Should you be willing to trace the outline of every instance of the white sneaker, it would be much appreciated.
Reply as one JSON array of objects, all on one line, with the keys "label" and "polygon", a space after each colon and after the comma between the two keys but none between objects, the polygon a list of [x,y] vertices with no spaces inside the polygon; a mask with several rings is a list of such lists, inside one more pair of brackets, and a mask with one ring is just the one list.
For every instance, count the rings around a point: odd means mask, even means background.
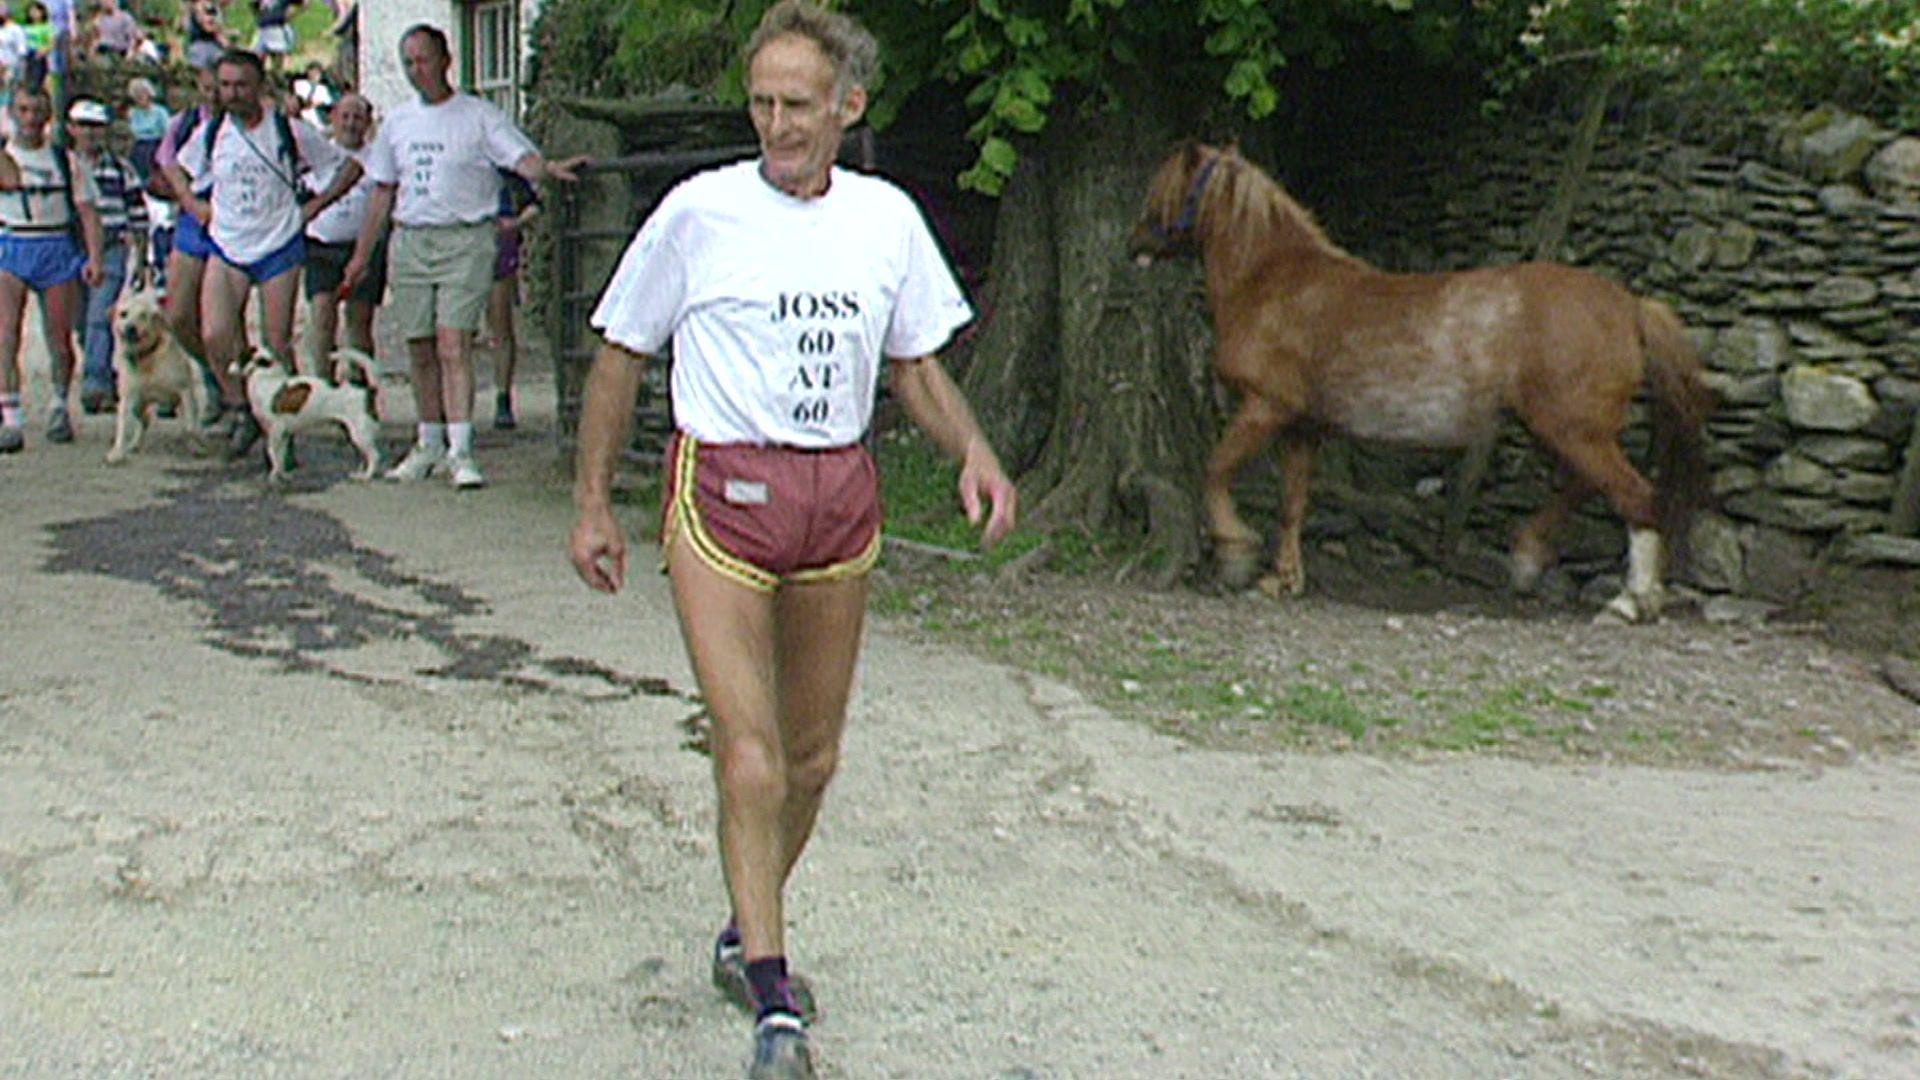
[{"label": "white sneaker", "polygon": [[470,455],[454,455],[446,458],[445,465],[449,472],[452,486],[457,489],[473,489],[485,486],[485,479]]},{"label": "white sneaker", "polygon": [[444,467],[448,461],[445,448],[416,443],[401,462],[386,472],[387,480],[411,482],[427,479],[436,469]]}]

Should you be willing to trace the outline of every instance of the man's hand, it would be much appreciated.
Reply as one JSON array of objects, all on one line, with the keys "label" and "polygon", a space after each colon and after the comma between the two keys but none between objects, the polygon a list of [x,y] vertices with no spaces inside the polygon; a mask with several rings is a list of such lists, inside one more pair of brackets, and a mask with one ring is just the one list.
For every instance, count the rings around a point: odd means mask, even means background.
[{"label": "man's hand", "polygon": [[104,280],[104,271],[99,261],[94,258],[88,258],[82,270],[81,277],[88,288],[98,288]]},{"label": "man's hand", "polygon": [[184,196],[179,200],[182,208],[192,216],[206,229],[210,229],[212,220],[213,212],[210,201],[190,194]]},{"label": "man's hand", "polygon": [[577,170],[589,163],[591,159],[589,155],[576,155],[559,161],[547,161],[545,168],[546,174],[553,179],[566,183],[577,183]]},{"label": "man's hand", "polygon": [[589,587],[608,594],[617,593],[623,585],[626,571],[627,549],[625,538],[609,507],[600,505],[581,509],[569,540],[569,554],[576,572]]},{"label": "man's hand", "polygon": [[986,522],[982,537],[983,547],[991,547],[1013,529],[1017,515],[1017,489],[1005,475],[996,457],[983,441],[977,441],[969,447],[962,465],[958,483],[962,505],[970,524],[980,525],[984,513]]},{"label": "man's hand", "polygon": [[303,225],[312,221],[324,208],[322,201],[318,196],[301,203],[301,218]]},{"label": "man's hand", "polygon": [[355,286],[367,275],[367,261],[356,254],[350,258],[343,270],[339,293],[343,297],[352,292]]}]

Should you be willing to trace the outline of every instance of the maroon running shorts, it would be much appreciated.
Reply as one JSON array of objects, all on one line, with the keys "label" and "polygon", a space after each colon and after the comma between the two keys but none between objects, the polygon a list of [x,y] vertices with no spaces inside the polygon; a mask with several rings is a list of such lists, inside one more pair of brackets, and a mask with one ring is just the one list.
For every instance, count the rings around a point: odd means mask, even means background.
[{"label": "maroon running shorts", "polygon": [[713,569],[757,590],[771,592],[784,583],[803,583],[855,576],[869,571],[879,555],[881,515],[876,465],[864,447],[858,445],[818,450],[738,444],[705,444],[675,433],[668,448],[661,537],[664,549],[679,531],[684,532],[694,553]]}]

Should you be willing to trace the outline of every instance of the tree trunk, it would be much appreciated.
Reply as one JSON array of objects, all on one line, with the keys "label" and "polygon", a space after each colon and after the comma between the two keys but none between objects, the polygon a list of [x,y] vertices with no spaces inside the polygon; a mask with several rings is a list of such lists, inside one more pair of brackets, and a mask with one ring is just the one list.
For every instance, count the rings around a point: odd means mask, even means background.
[{"label": "tree trunk", "polygon": [[1170,583],[1201,557],[1197,481],[1216,426],[1210,336],[1194,263],[1183,261],[1141,270],[1126,257],[1127,234],[1139,214],[1147,177],[1172,143],[1171,126],[1142,108],[1083,121],[1065,109],[1038,144],[1023,151],[1022,165],[1005,195],[996,236],[991,324],[982,334],[966,385],[994,439],[1020,467],[1025,518],[1037,529],[1129,529],[1143,534],[1160,567],[1157,580]]}]

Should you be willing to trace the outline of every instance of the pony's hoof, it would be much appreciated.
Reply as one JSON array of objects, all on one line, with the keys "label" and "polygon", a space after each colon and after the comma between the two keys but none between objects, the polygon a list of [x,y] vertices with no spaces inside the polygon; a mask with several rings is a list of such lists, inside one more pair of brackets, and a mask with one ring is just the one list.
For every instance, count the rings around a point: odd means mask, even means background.
[{"label": "pony's hoof", "polygon": [[1305,587],[1304,577],[1297,575],[1283,575],[1275,573],[1262,576],[1257,585],[1260,592],[1268,597],[1277,601],[1297,597],[1303,594]]},{"label": "pony's hoof", "polygon": [[111,466],[124,464],[127,459],[127,455],[123,452],[110,452],[106,455],[104,460],[106,464]]},{"label": "pony's hoof", "polygon": [[1253,584],[1258,572],[1258,561],[1252,548],[1222,548],[1217,554],[1218,574],[1221,581],[1229,590],[1238,591],[1243,590]]},{"label": "pony's hoof", "polygon": [[1636,595],[1623,592],[1609,601],[1593,619],[1594,625],[1629,625],[1654,622],[1658,617],[1663,598],[1657,594]]}]

